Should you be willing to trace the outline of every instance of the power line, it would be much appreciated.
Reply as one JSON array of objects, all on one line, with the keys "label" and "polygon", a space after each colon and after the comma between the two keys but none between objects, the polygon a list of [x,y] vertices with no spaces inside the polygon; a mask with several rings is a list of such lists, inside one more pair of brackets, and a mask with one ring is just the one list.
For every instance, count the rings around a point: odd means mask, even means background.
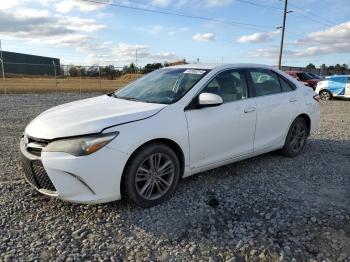
[{"label": "power line", "polygon": [[254,2],[253,2],[246,0],[235,0],[238,2],[251,5],[258,7],[260,7],[273,10],[283,11],[283,8],[278,7],[269,5],[262,4]]},{"label": "power line", "polygon": [[[321,23],[323,23],[323,21],[326,21],[327,25],[328,26],[332,26],[338,23],[336,23],[332,21],[327,18],[321,16],[317,14],[309,12],[310,11],[301,11],[304,9],[294,4],[291,4],[289,5],[293,7],[298,9],[294,11],[296,12],[303,15],[305,17],[309,19],[311,18],[312,19],[317,22],[313,17],[317,17],[323,20],[322,21]],[[310,13],[310,15],[305,15],[305,13]]]},{"label": "power line", "polygon": [[298,10],[293,11],[297,14],[296,15],[307,19],[316,23],[324,25],[328,27],[330,26],[334,26],[334,24],[326,23],[320,20],[317,20],[308,15],[305,14]]},{"label": "power line", "polygon": [[[310,15],[305,14],[305,11],[301,10],[303,9],[299,7],[298,6],[293,4],[289,4],[289,5],[294,7],[298,9],[297,10],[293,10],[296,14],[296,15],[310,20],[316,23],[321,24],[328,26],[333,26],[335,23],[325,18],[313,13]],[[261,7],[267,9],[279,11],[283,11],[283,8],[277,7],[275,6],[258,3],[246,0],[235,0],[238,2],[250,5],[257,7]],[[314,17],[318,17],[320,19],[315,19]]]},{"label": "power line", "polygon": [[192,15],[178,12],[170,11],[172,10],[168,9],[165,11],[155,10],[146,8],[131,6],[129,6],[121,4],[114,3],[100,2],[96,0],[82,0],[82,1],[96,4],[107,5],[115,7],[129,9],[141,11],[145,12],[156,13],[165,15],[169,15],[183,17],[202,20],[211,21],[222,23],[238,27],[245,27],[250,29],[263,28],[269,28],[269,29],[273,28],[273,26],[256,24],[245,23],[236,21],[227,20],[223,20],[215,18],[202,16]]}]

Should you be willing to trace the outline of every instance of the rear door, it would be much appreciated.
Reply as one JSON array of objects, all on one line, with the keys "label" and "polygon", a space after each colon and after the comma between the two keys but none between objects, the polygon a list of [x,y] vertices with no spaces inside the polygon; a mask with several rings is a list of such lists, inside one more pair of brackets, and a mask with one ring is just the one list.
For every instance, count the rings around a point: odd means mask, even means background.
[{"label": "rear door", "polygon": [[247,70],[247,73],[249,81],[255,91],[255,98],[254,98],[257,108],[257,120],[254,144],[254,151],[263,151],[267,149],[274,148],[284,144],[285,138],[290,125],[294,119],[298,109],[298,98],[295,85],[285,78],[280,76],[275,72],[271,70],[257,68],[259,69],[251,69]]}]

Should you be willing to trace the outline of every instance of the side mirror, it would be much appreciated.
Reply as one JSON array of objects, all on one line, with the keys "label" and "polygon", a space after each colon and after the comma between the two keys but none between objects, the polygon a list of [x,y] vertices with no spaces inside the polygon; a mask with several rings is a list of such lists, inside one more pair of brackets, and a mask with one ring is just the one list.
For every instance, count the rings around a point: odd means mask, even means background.
[{"label": "side mirror", "polygon": [[200,106],[206,107],[211,106],[217,106],[223,104],[223,100],[222,97],[216,94],[210,93],[201,93],[199,96],[198,102]]}]

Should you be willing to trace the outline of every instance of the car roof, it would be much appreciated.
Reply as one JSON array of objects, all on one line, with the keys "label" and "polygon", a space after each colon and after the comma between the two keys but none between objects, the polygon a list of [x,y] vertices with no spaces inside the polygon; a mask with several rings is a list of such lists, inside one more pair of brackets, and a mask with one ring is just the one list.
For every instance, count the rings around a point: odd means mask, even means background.
[{"label": "car roof", "polygon": [[328,77],[333,77],[331,78],[336,77],[350,77],[350,75],[333,75]]},{"label": "car roof", "polygon": [[232,64],[189,64],[179,65],[167,67],[168,68],[177,68],[192,69],[196,69],[211,70],[216,69],[235,68],[263,68],[270,69],[273,67],[266,65],[260,64],[240,63],[234,63]]},{"label": "car roof", "polygon": [[299,73],[309,73],[307,72],[301,71],[297,71],[293,70],[295,71],[285,71],[287,74],[292,73],[294,74]]}]

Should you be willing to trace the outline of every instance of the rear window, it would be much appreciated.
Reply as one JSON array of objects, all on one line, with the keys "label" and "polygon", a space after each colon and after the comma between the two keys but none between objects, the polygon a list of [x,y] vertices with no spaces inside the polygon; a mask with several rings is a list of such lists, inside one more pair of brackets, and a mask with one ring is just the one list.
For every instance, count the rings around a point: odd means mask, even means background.
[{"label": "rear window", "polygon": [[282,90],[282,92],[286,92],[295,90],[296,88],[296,86],[287,80],[281,77],[279,77],[280,82]]},{"label": "rear window", "polygon": [[249,72],[255,92],[255,96],[262,96],[275,94],[292,91],[296,89],[296,86],[287,79],[275,72],[270,70],[262,69],[249,69]]}]

